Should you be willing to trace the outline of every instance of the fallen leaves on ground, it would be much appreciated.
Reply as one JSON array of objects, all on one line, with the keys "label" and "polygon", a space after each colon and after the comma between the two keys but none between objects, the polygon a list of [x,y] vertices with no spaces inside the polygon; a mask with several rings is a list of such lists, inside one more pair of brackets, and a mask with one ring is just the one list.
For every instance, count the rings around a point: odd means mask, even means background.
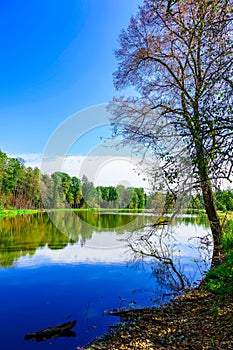
[{"label": "fallen leaves on ground", "polygon": [[205,292],[201,289],[190,292],[182,297],[176,298],[172,303],[159,308],[152,308],[134,311],[127,313],[126,317],[122,323],[96,342],[88,344],[84,349],[94,350],[105,349],[142,349],[151,350],[156,349],[160,350],[169,349],[205,350],[209,349],[228,350],[233,349],[233,296],[230,295],[223,299],[217,295]]}]

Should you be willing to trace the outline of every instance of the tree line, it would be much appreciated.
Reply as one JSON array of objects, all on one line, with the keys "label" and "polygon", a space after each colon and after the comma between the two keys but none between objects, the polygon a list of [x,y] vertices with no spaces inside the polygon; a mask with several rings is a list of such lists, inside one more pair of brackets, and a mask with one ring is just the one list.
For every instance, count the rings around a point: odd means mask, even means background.
[{"label": "tree line", "polygon": [[[217,209],[224,212],[231,211],[233,211],[233,190],[229,189],[227,190],[220,190],[213,193],[215,200]],[[199,195],[192,196],[190,201],[189,208],[192,209],[199,209],[204,210],[205,208],[203,196],[199,194]]]},{"label": "tree line", "polygon": [[[122,185],[114,186],[96,186],[84,176],[80,179],[74,176],[72,177],[64,172],[54,172],[52,175],[42,174],[38,168],[25,167],[23,159],[9,157],[0,150],[0,208],[32,209],[72,208],[86,208],[90,207],[101,208],[151,209],[154,209],[157,213],[164,214],[172,210],[176,201],[176,197],[171,192],[163,193],[158,191],[149,194],[145,193],[144,188],[130,187],[127,188]],[[229,190],[219,191],[214,193],[218,211],[233,211],[233,191]],[[204,200],[202,194],[192,195],[187,209],[204,209]]]},{"label": "tree line", "polygon": [[0,151],[0,208],[32,209],[49,208],[85,208],[89,207],[112,208],[144,209],[148,200],[148,197],[143,188],[130,187],[126,188],[121,185],[115,186],[99,186],[95,187],[93,183],[84,175],[81,180],[75,176],[72,177],[64,172],[55,172],[50,175],[46,174],[42,174],[38,168],[26,167],[23,159],[9,157],[4,152]]}]

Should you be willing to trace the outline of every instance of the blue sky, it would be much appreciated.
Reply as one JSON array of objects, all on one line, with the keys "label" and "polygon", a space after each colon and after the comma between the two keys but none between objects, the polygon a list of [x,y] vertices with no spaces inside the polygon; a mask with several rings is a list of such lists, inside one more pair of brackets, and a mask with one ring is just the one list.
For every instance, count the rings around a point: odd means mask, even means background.
[{"label": "blue sky", "polygon": [[131,14],[136,13],[141,0],[42,0],[0,1],[0,43],[1,47],[0,64],[0,116],[1,120],[0,137],[0,149],[8,154],[24,154],[41,153],[50,136],[58,126],[71,115],[81,110],[94,105],[108,102],[115,93],[112,81],[112,74],[117,66],[113,51],[118,46],[117,39],[121,29],[127,26]]},{"label": "blue sky", "polygon": [[[138,176],[135,171],[137,160],[132,160],[128,149],[111,155],[102,145],[101,136],[110,137],[109,126],[104,124],[106,117],[97,111],[100,105],[109,102],[116,93],[113,84],[112,73],[116,70],[117,64],[113,51],[118,47],[118,38],[121,30],[127,27],[131,15],[136,13],[143,0],[21,0],[0,1],[0,43],[1,47],[0,64],[0,126],[0,149],[10,156],[24,158],[26,166],[39,167],[44,172],[64,171],[81,179],[84,171],[95,184],[110,185],[124,184],[128,186],[145,186],[144,175]],[[48,147],[53,156],[47,155],[45,146],[51,141],[56,146]],[[74,119],[74,124],[67,122],[68,118]],[[72,134],[72,140],[69,145],[69,135]],[[90,113],[85,110],[91,107]],[[64,154],[58,153],[61,148]],[[66,142],[65,148],[60,146]],[[70,117],[78,114],[77,118]]]}]

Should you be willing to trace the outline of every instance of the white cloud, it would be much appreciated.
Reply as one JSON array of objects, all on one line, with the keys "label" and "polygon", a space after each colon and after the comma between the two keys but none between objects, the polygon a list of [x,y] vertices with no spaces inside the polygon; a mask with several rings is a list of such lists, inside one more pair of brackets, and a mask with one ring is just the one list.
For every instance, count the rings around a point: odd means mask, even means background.
[{"label": "white cloud", "polygon": [[71,176],[76,176],[81,179],[84,174],[93,182],[95,186],[102,185],[106,186],[122,184],[125,186],[131,186],[149,188],[149,184],[143,168],[139,169],[138,163],[138,159],[125,156],[106,155],[100,156],[88,155],[90,156],[73,155],[69,155],[65,157],[61,157],[57,156],[48,158],[47,159],[43,158],[43,163],[41,154],[31,153],[33,154],[12,154],[11,157],[19,157],[25,159],[25,166],[34,168],[37,167],[44,173],[51,174],[56,171],[62,171],[67,173]]},{"label": "white cloud", "polygon": [[143,169],[139,169],[138,160],[129,157],[107,156],[89,156],[83,158],[80,164],[80,178],[84,173],[95,185],[95,186],[104,184],[105,185],[115,185],[122,184],[126,186],[144,187],[148,188],[149,185],[147,181],[144,180],[145,176]]},{"label": "white cloud", "polygon": [[9,157],[18,158],[20,158],[24,160],[27,167],[29,167],[29,166],[33,168],[37,167],[39,168],[41,164],[41,154],[33,153],[24,153],[22,154],[9,154]]},{"label": "white cloud", "polygon": [[[69,245],[62,249],[58,250],[52,250],[47,247],[42,248],[38,249],[33,257],[26,256],[21,258],[17,263],[18,266],[30,264],[33,265],[43,265],[47,262],[54,263],[63,263],[70,264],[79,263],[102,264],[113,263],[111,264],[125,263],[130,257],[129,253],[127,256],[126,252],[128,249],[126,245],[116,239],[115,234],[108,232],[93,234],[91,241],[91,245],[88,241],[83,247],[79,242],[73,245]],[[105,244],[107,240],[110,240],[110,243]],[[101,241],[103,245],[101,247]],[[111,247],[111,243],[113,243]]]}]

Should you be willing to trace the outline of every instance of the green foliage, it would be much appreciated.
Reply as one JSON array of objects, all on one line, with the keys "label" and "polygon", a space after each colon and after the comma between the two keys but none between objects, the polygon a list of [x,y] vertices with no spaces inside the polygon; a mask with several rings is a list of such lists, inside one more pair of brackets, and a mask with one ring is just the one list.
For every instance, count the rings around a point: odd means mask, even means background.
[{"label": "green foliage", "polygon": [[225,230],[224,234],[222,238],[222,242],[223,250],[224,252],[228,252],[232,250],[233,250],[233,220],[228,220],[226,224],[225,225]]},{"label": "green foliage", "polygon": [[[218,210],[225,212],[229,211],[233,211],[233,191],[231,190],[224,190],[220,191],[220,190],[216,192],[215,191],[214,196],[215,200],[217,209]],[[196,195],[191,197],[191,199],[189,205],[189,209],[204,209],[204,203],[203,196],[199,194]]]},{"label": "green foliage", "polygon": [[195,210],[198,209],[196,210],[204,209],[204,205],[203,198],[201,195],[197,194],[197,195],[191,197],[189,205],[189,209]]},{"label": "green foliage", "polygon": [[98,203],[101,208],[117,208],[138,209],[144,209],[146,201],[146,195],[143,188],[136,188],[132,187],[126,188],[121,185],[116,186],[118,187],[108,186],[99,186],[96,188],[98,195]]},{"label": "green foliage", "polygon": [[223,211],[233,211],[233,191],[231,190],[227,190],[223,191],[219,191],[215,194],[216,196],[216,201],[217,209]]},{"label": "green foliage", "polygon": [[95,188],[93,183],[84,175],[81,181],[76,177],[70,177],[66,172],[55,172],[50,176],[46,174],[41,174],[38,168],[25,167],[23,159],[9,158],[5,153],[0,151],[0,209],[39,209],[44,208],[48,209],[53,208],[61,209],[68,208],[111,208],[121,208],[144,209],[147,197],[143,188],[126,188],[120,185],[115,187],[113,186],[99,186]]},{"label": "green foliage", "polygon": [[223,263],[213,268],[207,273],[206,280],[206,289],[219,295],[223,298],[228,295],[233,294],[233,249],[232,251],[233,245],[233,220],[231,220],[227,223],[227,227],[225,232],[222,238],[223,247],[224,259]]},{"label": "green foliage", "polygon": [[[0,151],[0,209],[30,209],[53,208],[88,208],[92,207],[97,208],[112,208],[140,210],[145,208],[149,209],[152,208],[161,213],[171,212],[176,200],[176,198],[170,193],[164,193],[156,192],[149,195],[145,193],[143,188],[125,187],[121,185],[115,186],[97,186],[96,189],[94,185],[85,175],[81,180],[76,177],[72,177],[64,172],[55,172],[50,176],[46,174],[42,174],[38,168],[25,167],[23,159],[9,158],[5,153]],[[226,191],[218,191],[215,195],[218,210],[226,211],[233,210],[233,191],[228,190]],[[191,198],[189,210],[204,209],[203,199],[202,195],[196,195]],[[225,240],[228,240],[227,235],[225,235]]]},{"label": "green foliage", "polygon": [[206,280],[206,289],[219,295],[222,297],[233,294],[233,252],[230,252],[225,255],[224,263],[212,269],[207,273]]},{"label": "green foliage", "polygon": [[38,212],[38,210],[34,209],[17,210],[15,209],[10,209],[8,210],[0,210],[0,218],[7,217],[14,217],[19,215],[30,214],[34,214]]}]

